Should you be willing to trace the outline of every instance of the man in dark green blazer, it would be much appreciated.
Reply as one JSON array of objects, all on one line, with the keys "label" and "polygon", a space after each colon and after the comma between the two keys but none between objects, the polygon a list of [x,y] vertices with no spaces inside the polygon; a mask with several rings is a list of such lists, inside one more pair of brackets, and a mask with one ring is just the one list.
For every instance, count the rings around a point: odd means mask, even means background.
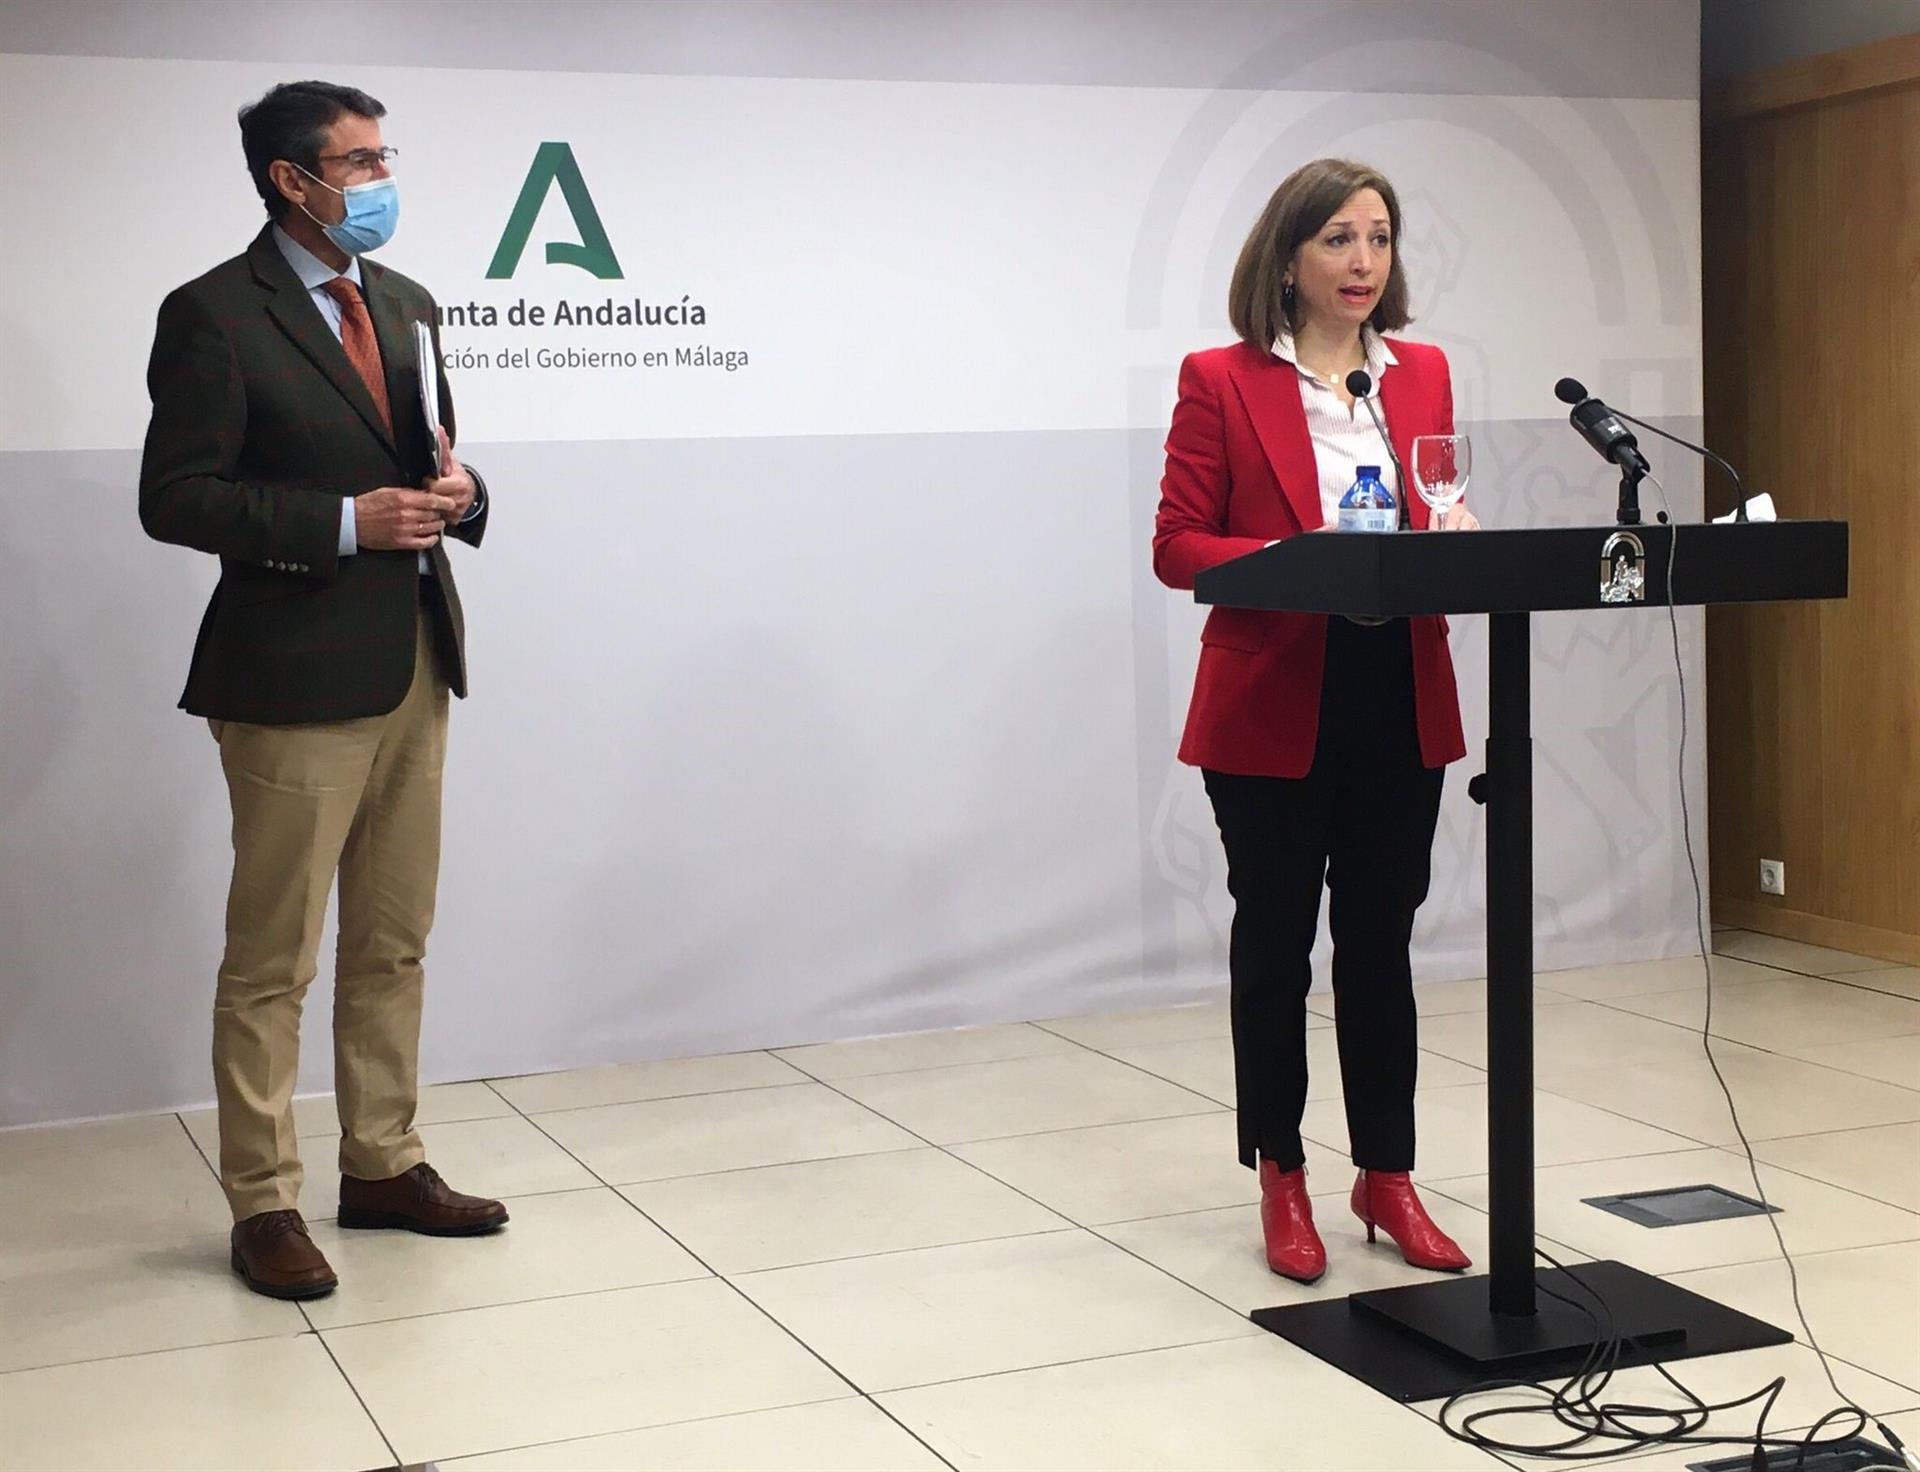
[{"label": "man in dark green blazer", "polygon": [[490,509],[479,475],[454,459],[451,392],[436,365],[439,430],[423,405],[413,324],[435,331],[435,302],[422,286],[361,256],[391,238],[399,204],[376,100],[353,88],[306,81],[279,86],[239,113],[244,153],[270,221],[245,252],[170,293],[160,308],[148,376],[153,406],[138,489],[141,520],[150,536],[220,557],[221,575],[200,626],[181,707],[210,722],[232,802],[234,866],[214,1011],[213,1056],[220,1125],[220,1176],[235,1217],[231,1263],[255,1291],[296,1299],[331,1292],[337,1279],[296,1209],[303,1177],[292,1110],[302,998],[314,975],[327,898],[337,879],[340,897],[334,1030],[342,1180],[339,1225],[461,1235],[495,1230],[507,1220],[501,1203],[454,1193],[428,1164],[414,1124],[425,946],[436,896],[448,696],[467,694],[463,620],[444,537],[480,545]]}]

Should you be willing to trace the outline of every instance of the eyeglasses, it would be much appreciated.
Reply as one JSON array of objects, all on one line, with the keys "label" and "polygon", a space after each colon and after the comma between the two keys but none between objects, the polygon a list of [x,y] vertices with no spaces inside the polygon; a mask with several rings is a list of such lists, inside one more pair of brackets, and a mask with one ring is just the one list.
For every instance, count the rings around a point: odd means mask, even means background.
[{"label": "eyeglasses", "polygon": [[351,169],[361,172],[369,172],[398,158],[399,152],[396,148],[388,146],[377,149],[355,149],[342,154],[317,156],[317,162],[340,161],[346,163]]}]

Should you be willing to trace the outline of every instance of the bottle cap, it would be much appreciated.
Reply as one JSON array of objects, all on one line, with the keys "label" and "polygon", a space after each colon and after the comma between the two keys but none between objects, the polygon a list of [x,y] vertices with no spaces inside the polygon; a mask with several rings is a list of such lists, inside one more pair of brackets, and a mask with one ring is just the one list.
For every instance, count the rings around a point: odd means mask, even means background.
[{"label": "bottle cap", "polygon": [[1357,467],[1357,479],[1379,479],[1381,472],[1381,467],[1374,465],[1362,465]]}]

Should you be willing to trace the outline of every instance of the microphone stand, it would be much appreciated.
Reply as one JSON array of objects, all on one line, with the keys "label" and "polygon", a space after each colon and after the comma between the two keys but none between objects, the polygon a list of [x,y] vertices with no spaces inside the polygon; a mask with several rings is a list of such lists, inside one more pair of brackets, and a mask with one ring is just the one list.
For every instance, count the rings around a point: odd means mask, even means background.
[{"label": "microphone stand", "polygon": [[1396,473],[1398,497],[1398,526],[1403,531],[1411,525],[1409,499],[1412,492],[1411,482],[1389,435],[1374,398],[1375,383],[1364,368],[1348,373],[1345,383],[1347,390],[1359,402],[1364,403]]},{"label": "microphone stand", "polygon": [[1638,488],[1644,472],[1624,466],[1621,471],[1616,523],[1623,526],[1635,526],[1643,523],[1638,499]]}]

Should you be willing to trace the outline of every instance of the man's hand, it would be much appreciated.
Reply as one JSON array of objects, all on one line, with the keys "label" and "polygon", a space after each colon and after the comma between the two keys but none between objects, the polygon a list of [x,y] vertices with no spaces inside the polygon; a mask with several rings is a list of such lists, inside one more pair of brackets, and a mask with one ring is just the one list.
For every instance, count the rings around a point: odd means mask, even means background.
[{"label": "man's hand", "polygon": [[452,509],[444,519],[447,526],[455,525],[465,517],[472,506],[476,493],[475,483],[464,467],[453,459],[445,429],[441,426],[438,430],[438,460],[442,474],[425,480],[424,487],[426,491],[447,498],[452,504]]},{"label": "man's hand", "polygon": [[1460,504],[1456,504],[1435,514],[1434,523],[1436,529],[1448,531],[1469,531],[1479,529],[1480,525],[1477,518],[1468,508]]},{"label": "man's hand", "polygon": [[[458,519],[451,496],[430,490],[384,487],[354,497],[355,535],[361,550],[427,550],[438,542],[445,523]],[[428,483],[446,486],[445,479]]]}]

